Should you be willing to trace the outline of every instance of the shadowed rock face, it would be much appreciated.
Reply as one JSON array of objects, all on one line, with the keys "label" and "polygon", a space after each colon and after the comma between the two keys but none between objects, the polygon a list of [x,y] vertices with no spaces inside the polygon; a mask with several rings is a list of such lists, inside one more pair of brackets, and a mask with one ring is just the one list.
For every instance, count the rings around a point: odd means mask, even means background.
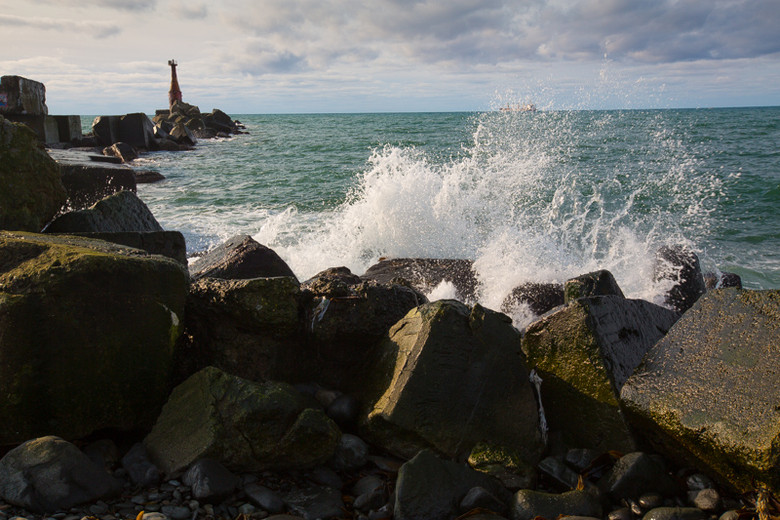
[{"label": "shadowed rock face", "polygon": [[754,488],[753,479],[770,487],[773,492],[780,491],[780,389],[777,377],[780,365],[780,291],[746,291],[735,289],[718,289],[704,295],[647,354],[642,364],[622,388],[621,398],[628,415],[647,435],[656,448],[706,469],[739,491]]},{"label": "shadowed rock face", "polygon": [[208,458],[217,460],[230,469],[238,471],[261,471],[267,469],[297,469],[316,466],[332,456],[341,436],[337,426],[319,409],[307,408],[303,397],[290,386],[282,383],[269,382],[257,383],[233,376],[213,367],[208,367],[193,375],[174,389],[157,422],[144,442],[151,458],[164,472],[171,474],[180,471],[199,459]]},{"label": "shadowed rock face", "polygon": [[507,316],[475,305],[473,309],[453,300],[440,300],[414,309],[391,329],[389,338],[383,343],[384,355],[372,372],[377,397],[372,400],[366,431],[375,443],[391,452],[408,457],[413,456],[421,448],[432,447],[450,457],[469,453],[476,442],[487,441],[517,450],[524,459],[536,462],[543,448],[538,423],[538,410],[533,390],[528,379],[529,372],[520,350],[520,337]]},{"label": "shadowed rock face", "polygon": [[656,254],[656,262],[654,268],[654,277],[655,281],[664,280],[672,281],[672,285],[667,294],[665,300],[666,305],[680,312],[686,312],[706,290],[705,284],[698,256],[686,246],[678,245],[660,247]]},{"label": "shadowed rock face", "polygon": [[167,395],[174,348],[181,330],[188,279],[186,268],[173,260],[101,241],[74,237],[0,232],[0,366],[0,392],[5,398],[0,401],[0,444],[13,444],[46,434],[54,434],[67,439],[79,438],[100,429],[113,428],[126,430],[151,426]]},{"label": "shadowed rock face", "polygon": [[49,222],[66,202],[67,196],[61,180],[59,167],[39,145],[36,135],[25,126],[8,121],[0,114],[0,229],[19,230],[38,232]]}]

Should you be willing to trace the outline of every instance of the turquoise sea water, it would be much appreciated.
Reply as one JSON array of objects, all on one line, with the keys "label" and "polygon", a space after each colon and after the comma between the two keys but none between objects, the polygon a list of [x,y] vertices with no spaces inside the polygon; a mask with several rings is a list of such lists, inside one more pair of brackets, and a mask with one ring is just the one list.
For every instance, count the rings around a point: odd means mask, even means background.
[{"label": "turquoise sea water", "polygon": [[165,228],[184,232],[190,254],[204,250],[235,234],[246,233],[280,253],[302,281],[327,267],[345,265],[358,275],[381,257],[441,257],[474,259],[482,284],[482,302],[496,309],[511,288],[525,281],[558,281],[599,268],[610,269],[627,295],[657,301],[661,290],[651,281],[654,253],[662,244],[685,243],[699,253],[704,269],[737,272],[747,288],[780,288],[780,107],[763,108],[606,111],[573,111],[303,115],[233,115],[247,126],[248,135],[199,142],[195,151],[151,153],[136,161],[135,167],[160,171],[168,179],[159,183],[139,186],[139,194]]}]

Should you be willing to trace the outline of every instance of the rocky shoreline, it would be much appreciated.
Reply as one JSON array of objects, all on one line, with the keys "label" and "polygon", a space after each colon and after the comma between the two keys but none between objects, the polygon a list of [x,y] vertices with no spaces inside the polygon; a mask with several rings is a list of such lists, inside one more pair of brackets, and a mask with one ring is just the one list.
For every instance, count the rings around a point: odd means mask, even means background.
[{"label": "rocky shoreline", "polygon": [[[274,251],[247,237],[236,237],[188,266],[182,234],[164,230],[133,190],[113,190],[107,180],[89,203],[73,203],[82,193],[63,181],[64,170],[41,148],[34,133],[0,116],[0,455],[0,519],[114,520],[279,519],[551,519],[567,516],[625,520],[770,518],[780,513],[774,494],[780,492],[780,355],[780,291],[743,291],[734,275],[704,275],[694,252],[679,245],[660,249],[655,278],[669,283],[665,306],[626,298],[610,272],[585,273],[562,284],[524,284],[510,293],[501,310],[521,305],[531,308],[540,318],[519,332],[506,315],[473,302],[479,283],[468,260],[387,259],[359,275],[335,266],[302,283]],[[463,300],[428,301],[425,294],[443,280],[452,283]]]}]

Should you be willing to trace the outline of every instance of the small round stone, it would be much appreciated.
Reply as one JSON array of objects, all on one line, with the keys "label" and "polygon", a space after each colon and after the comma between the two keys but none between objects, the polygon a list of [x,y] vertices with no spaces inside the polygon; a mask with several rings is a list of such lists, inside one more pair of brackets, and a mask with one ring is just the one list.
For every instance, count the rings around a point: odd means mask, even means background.
[{"label": "small round stone", "polygon": [[691,492],[689,493],[694,494],[692,501],[694,506],[708,512],[718,511],[721,506],[721,498],[718,492],[714,489],[703,489],[699,491]]},{"label": "small round stone", "polygon": [[687,477],[686,482],[689,490],[694,491],[713,488],[715,483],[708,477],[700,473],[694,473]]},{"label": "small round stone", "polygon": [[608,515],[608,520],[633,520],[633,516],[630,509],[625,507],[611,511]]},{"label": "small round stone", "polygon": [[645,493],[639,497],[638,502],[641,507],[645,510],[653,509],[654,508],[663,506],[664,499],[662,495],[658,493]]}]

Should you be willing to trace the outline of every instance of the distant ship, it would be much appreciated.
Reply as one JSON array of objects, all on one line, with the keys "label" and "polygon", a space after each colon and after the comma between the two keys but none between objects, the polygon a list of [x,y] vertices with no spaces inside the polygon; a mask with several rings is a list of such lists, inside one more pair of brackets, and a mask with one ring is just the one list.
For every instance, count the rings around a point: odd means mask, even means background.
[{"label": "distant ship", "polygon": [[517,104],[509,104],[505,106],[500,108],[499,110],[505,112],[536,112],[537,110],[535,105],[531,103]]}]

